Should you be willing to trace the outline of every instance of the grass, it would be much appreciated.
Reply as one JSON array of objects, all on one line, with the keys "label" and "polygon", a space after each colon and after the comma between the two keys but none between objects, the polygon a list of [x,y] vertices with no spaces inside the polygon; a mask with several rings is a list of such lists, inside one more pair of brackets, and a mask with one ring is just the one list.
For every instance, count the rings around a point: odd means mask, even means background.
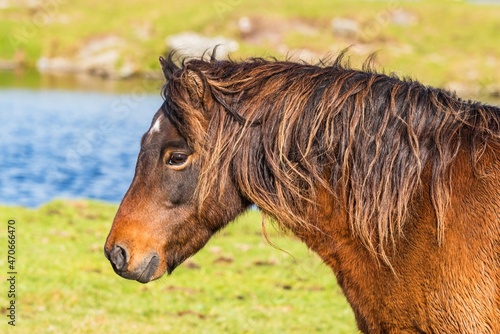
[{"label": "grass", "polygon": [[[271,246],[262,236],[259,212],[251,211],[214,237],[204,249],[174,271],[172,275],[144,285],[134,281],[128,281],[116,275],[103,255],[102,248],[117,206],[90,201],[55,201],[36,209],[13,207],[0,207],[0,219],[3,223],[4,232],[0,234],[0,249],[4,250],[0,260],[1,273],[7,272],[7,220],[16,220],[17,318],[15,333],[154,333],[166,332],[197,333],[357,333],[354,318],[330,270],[301,243],[274,230],[272,226],[267,227],[271,241],[286,252]],[[1,292],[2,314],[1,333],[7,326],[4,306],[8,303],[6,293]],[[1,291],[7,291],[7,282],[2,278]]]},{"label": "grass", "polygon": [[[500,81],[500,44],[498,40],[500,5],[476,5],[461,1],[373,1],[319,0],[304,2],[281,0],[216,0],[212,1],[192,0],[165,3],[161,0],[112,0],[104,2],[95,0],[47,1],[37,9],[13,8],[0,10],[0,58],[11,59],[24,52],[28,66],[33,66],[40,56],[72,56],[91,38],[112,34],[123,37],[129,43],[123,58],[130,59],[139,64],[142,70],[158,70],[157,57],[166,52],[165,38],[172,34],[188,30],[211,36],[222,35],[239,41],[240,49],[232,55],[235,59],[251,56],[270,56],[285,57],[284,50],[309,50],[320,56],[336,52],[352,44],[354,62],[358,64],[370,53],[378,51],[379,66],[389,71],[417,78],[429,84],[443,86],[450,82],[458,82],[482,87]],[[243,38],[237,27],[238,20],[245,16],[270,22],[265,31],[279,31],[287,21],[288,25],[280,33],[277,41],[253,43]],[[359,38],[344,38],[336,36],[331,32],[330,21],[337,16],[358,21],[361,31]],[[414,24],[398,25],[391,23],[390,15],[399,9],[414,17]],[[295,31],[290,20],[307,23],[317,28],[311,35]],[[144,28],[149,31],[148,37],[141,37],[138,31]]]}]

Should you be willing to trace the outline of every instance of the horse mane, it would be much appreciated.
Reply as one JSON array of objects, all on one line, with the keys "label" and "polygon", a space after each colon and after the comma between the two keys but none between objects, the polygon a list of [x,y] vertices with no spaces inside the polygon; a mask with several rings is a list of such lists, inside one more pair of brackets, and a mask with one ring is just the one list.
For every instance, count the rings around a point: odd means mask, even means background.
[{"label": "horse mane", "polygon": [[416,81],[378,73],[369,69],[357,70],[348,67],[343,52],[329,64],[318,65],[254,58],[245,61],[190,59],[177,66],[172,54],[161,62],[167,81],[163,89],[167,115],[187,139],[201,159],[199,186],[197,190],[200,206],[209,195],[221,190],[221,184],[233,181],[245,197],[285,226],[308,225],[308,214],[315,205],[319,186],[343,201],[352,231],[373,253],[387,261],[386,245],[400,236],[412,197],[422,181],[424,170],[429,171],[431,199],[435,210],[439,243],[444,239],[444,213],[450,198],[450,166],[460,150],[468,149],[474,167],[490,142],[500,143],[500,109],[476,102],[464,101],[444,90],[425,86]]}]

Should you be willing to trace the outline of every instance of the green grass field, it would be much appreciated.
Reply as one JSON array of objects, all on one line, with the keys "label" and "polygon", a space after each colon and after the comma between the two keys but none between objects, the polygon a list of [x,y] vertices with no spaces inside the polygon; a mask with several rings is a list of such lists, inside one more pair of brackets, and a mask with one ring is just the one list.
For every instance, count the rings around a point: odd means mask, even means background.
[{"label": "green grass field", "polygon": [[12,333],[206,333],[357,333],[353,315],[340,290],[331,271],[300,242],[275,230],[271,224],[267,224],[266,230],[274,247],[269,244],[262,235],[260,214],[255,211],[249,212],[213,238],[205,248],[178,268],[170,275],[145,285],[124,279],[115,274],[103,254],[102,249],[117,206],[82,200],[78,201],[55,201],[34,210],[14,207],[0,207],[0,219],[4,231],[0,233],[1,303],[3,316],[0,326],[0,332],[13,329],[7,324],[6,312],[8,283],[3,277],[8,270],[7,255],[7,223],[9,219],[15,219],[16,237],[16,317],[16,327]]}]

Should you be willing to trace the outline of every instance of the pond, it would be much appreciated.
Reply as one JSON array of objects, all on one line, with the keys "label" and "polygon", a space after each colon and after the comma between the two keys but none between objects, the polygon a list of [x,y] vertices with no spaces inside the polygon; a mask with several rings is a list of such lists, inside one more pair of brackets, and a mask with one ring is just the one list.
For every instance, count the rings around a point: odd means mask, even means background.
[{"label": "pond", "polygon": [[140,138],[147,129],[154,114],[162,102],[159,92],[152,94],[138,90],[134,93],[105,93],[58,90],[6,88],[0,90],[0,122],[2,129],[0,136],[0,203],[36,207],[55,198],[89,198],[118,203],[125,193],[133,176],[137,156],[140,146]]}]

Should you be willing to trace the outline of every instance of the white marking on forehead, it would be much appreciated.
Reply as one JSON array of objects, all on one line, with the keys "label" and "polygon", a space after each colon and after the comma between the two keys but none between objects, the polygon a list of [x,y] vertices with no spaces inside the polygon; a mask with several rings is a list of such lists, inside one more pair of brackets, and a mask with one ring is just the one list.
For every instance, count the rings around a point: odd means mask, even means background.
[{"label": "white marking on forehead", "polygon": [[161,119],[163,116],[164,115],[160,115],[155,122],[149,131],[150,136],[151,135],[156,132],[158,132],[160,131]]}]

